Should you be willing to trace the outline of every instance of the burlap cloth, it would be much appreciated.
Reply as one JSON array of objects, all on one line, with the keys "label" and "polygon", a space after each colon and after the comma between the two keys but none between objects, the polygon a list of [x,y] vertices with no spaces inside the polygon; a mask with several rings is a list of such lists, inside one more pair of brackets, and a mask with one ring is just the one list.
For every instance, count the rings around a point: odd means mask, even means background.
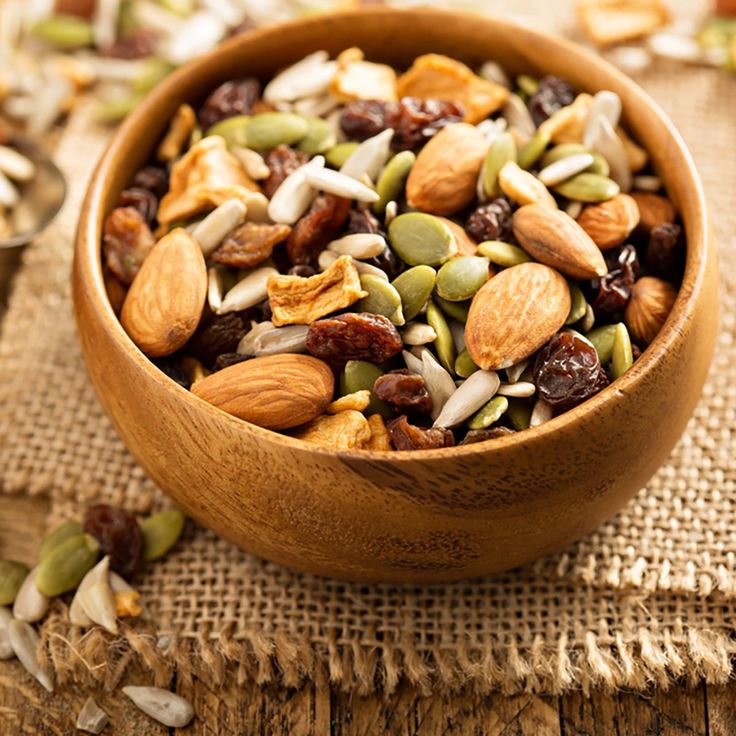
[{"label": "burlap cloth", "polygon": [[[443,686],[557,692],[571,687],[640,688],[682,677],[720,683],[729,677],[734,652],[736,573],[736,341],[736,217],[735,212],[736,80],[717,71],[662,64],[639,79],[672,117],[692,149],[708,192],[721,258],[722,284],[721,332],[711,376],[698,409],[672,457],[649,484],[613,521],[561,554],[495,578],[434,587],[372,587],[353,585],[296,574],[248,555],[192,524],[174,553],[149,568],[139,582],[149,620],[125,628],[120,638],[71,629],[60,601],[42,629],[45,651],[61,681],[74,677],[113,686],[129,662],[139,658],[159,682],[195,675],[217,680],[229,676],[294,685],[321,672],[339,686],[360,691],[391,690],[403,676],[426,691]],[[68,282],[73,228],[86,176],[106,137],[81,113],[74,119],[57,156],[73,182],[72,194],[58,223],[26,253],[4,322],[0,350],[0,488],[7,493],[49,494],[51,502],[50,523],[73,515],[91,501],[104,500],[141,512],[168,502],[126,452],[97,403],[81,362],[71,314]],[[531,20],[550,3],[532,0],[513,6]],[[546,24],[558,27],[571,8],[555,2],[555,16],[546,15]]]}]

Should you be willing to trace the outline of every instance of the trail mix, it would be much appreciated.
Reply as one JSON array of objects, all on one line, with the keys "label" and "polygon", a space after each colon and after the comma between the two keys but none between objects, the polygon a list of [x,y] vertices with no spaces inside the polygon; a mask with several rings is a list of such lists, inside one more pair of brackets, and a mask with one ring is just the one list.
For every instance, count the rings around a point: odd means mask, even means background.
[{"label": "trail mix", "polygon": [[614,92],[579,93],[563,79],[520,77],[512,83],[493,61],[477,71],[438,53],[421,56],[404,72],[368,60],[354,47],[330,61],[326,52],[312,53],[265,84],[248,77],[222,83],[198,107],[180,106],[148,164],[137,172],[104,223],[102,250],[109,297],[131,339],[173,380],[222,410],[257,425],[334,449],[413,450],[484,441],[535,426],[586,401],[626,372],[663,326],[675,299],[684,261],[684,244],[675,209],[649,165],[648,154],[620,127],[621,101]]}]

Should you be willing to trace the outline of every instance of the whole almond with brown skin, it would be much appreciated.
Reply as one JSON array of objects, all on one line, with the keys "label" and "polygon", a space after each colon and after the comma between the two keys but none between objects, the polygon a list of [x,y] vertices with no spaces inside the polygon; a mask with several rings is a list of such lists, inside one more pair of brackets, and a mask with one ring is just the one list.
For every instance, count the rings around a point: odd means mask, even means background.
[{"label": "whole almond with brown skin", "polygon": [[236,364],[212,374],[192,385],[191,391],[200,398],[232,415],[261,427],[277,430],[292,428],[310,421],[323,413],[333,397],[334,385],[333,373],[327,364],[314,357],[300,354],[280,354],[258,357]]},{"label": "whole almond with brown skin", "polygon": [[474,362],[484,370],[495,370],[509,367],[528,357],[545,344],[563,325],[569,314],[571,301],[567,282],[558,272],[542,264],[528,262],[502,270],[488,281],[475,295],[470,307],[465,329],[466,346]]},{"label": "whole almond with brown skin", "polygon": [[635,200],[639,210],[639,229],[648,235],[656,226],[666,223],[673,223],[676,218],[676,212],[672,203],[666,198],[656,194],[648,192],[632,192],[630,196]]},{"label": "whole almond with brown skin", "polygon": [[538,204],[531,204],[520,207],[513,215],[513,230],[518,242],[534,259],[551,267],[572,278],[589,279],[604,276],[607,272],[607,267],[600,249],[578,223],[561,210],[554,210]]},{"label": "whole almond with brown skin", "polygon": [[192,337],[199,323],[207,294],[207,274],[205,262],[200,246],[185,229],[177,228],[166,235],[154,246],[144,261],[125,298],[120,317],[122,325],[135,344],[149,357],[159,357],[171,354],[183,346]]},{"label": "whole almond with brown skin", "polygon": [[647,345],[652,342],[663,326],[669,314],[676,299],[677,293],[674,287],[667,282],[655,277],[646,276],[639,279],[632,288],[630,299],[625,310],[624,319],[631,334],[637,342]]},{"label": "whole almond with brown skin", "polygon": [[586,206],[578,218],[577,222],[601,250],[607,250],[622,244],[639,222],[639,210],[637,204],[631,196],[621,193],[609,200],[596,204]]},{"label": "whole almond with brown skin", "polygon": [[406,187],[407,201],[410,207],[437,215],[451,215],[468,207],[475,197],[477,180],[488,146],[486,138],[475,126],[464,123],[456,123],[443,128],[421,150],[407,180]]}]

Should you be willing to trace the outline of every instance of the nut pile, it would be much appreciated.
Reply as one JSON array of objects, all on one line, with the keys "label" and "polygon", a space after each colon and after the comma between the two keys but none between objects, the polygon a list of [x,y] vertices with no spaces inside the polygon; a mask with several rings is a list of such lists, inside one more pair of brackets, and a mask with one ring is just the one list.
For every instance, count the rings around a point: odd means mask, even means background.
[{"label": "nut pile", "polygon": [[255,78],[234,79],[219,86],[196,108],[182,104],[148,164],[136,173],[103,225],[103,263],[110,300],[130,338],[174,381],[232,416],[332,449],[413,450],[484,441],[534,426],[587,400],[627,371],[662,327],[674,302],[684,262],[684,244],[676,213],[642,148],[620,126],[621,100],[614,92],[579,93],[562,78],[522,76],[512,82],[493,61],[476,70],[438,53],[421,56],[404,72],[365,59],[360,49],[350,48],[331,61],[326,52],[314,52],[263,85]]}]

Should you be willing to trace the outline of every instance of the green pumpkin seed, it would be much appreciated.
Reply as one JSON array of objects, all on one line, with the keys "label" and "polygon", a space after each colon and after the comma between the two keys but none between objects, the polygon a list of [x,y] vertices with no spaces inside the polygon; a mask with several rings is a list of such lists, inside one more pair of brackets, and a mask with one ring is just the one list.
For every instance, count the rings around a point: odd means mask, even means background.
[{"label": "green pumpkin seed", "polygon": [[587,172],[608,176],[610,173],[610,168],[606,159],[600,154],[587,148],[581,144],[575,143],[567,143],[557,145],[545,153],[541,160],[541,167],[544,168],[551,164],[575,154],[588,153],[593,156],[594,162],[588,167]]},{"label": "green pumpkin seed", "polygon": [[533,409],[535,403],[535,399],[513,398],[508,398],[508,406],[506,412],[513,428],[518,431],[526,429],[530,426],[530,422]]},{"label": "green pumpkin seed", "polygon": [[168,510],[154,514],[141,521],[140,526],[144,539],[144,555],[146,561],[152,561],[163,557],[175,544],[183,531],[186,519],[185,515],[177,509],[168,509]]},{"label": "green pumpkin seed", "polygon": [[586,334],[586,338],[593,344],[596,349],[601,365],[605,366],[611,361],[616,330],[616,325],[604,325],[591,330]]},{"label": "green pumpkin seed", "polygon": [[522,169],[528,170],[539,160],[546,150],[550,142],[550,133],[543,129],[538,129],[532,138],[524,145],[519,153],[518,164]]},{"label": "green pumpkin seed", "polygon": [[527,97],[530,97],[536,93],[539,87],[539,81],[528,75],[519,75],[516,80],[516,84],[520,93]]},{"label": "green pumpkin seed", "polygon": [[396,288],[380,277],[370,274],[362,274],[360,276],[361,288],[369,294],[357,302],[356,307],[357,311],[379,314],[389,318],[393,324],[400,326],[406,323],[402,310],[402,299]]},{"label": "green pumpkin seed", "polygon": [[92,45],[94,41],[94,34],[91,24],[76,16],[72,15],[56,14],[35,23],[30,30],[32,35],[60,49],[69,49]]},{"label": "green pumpkin seed", "polygon": [[308,124],[308,130],[305,136],[299,143],[297,147],[299,151],[306,153],[312,156],[323,153],[334,146],[336,142],[336,137],[333,129],[327,121],[322,118],[316,117],[308,117],[306,120]]},{"label": "green pumpkin seed", "polygon": [[482,170],[483,191],[488,198],[498,197],[501,193],[498,183],[498,175],[501,169],[509,161],[517,162],[517,145],[510,132],[503,132],[494,138],[490,145],[483,164]]},{"label": "green pumpkin seed", "polygon": [[326,163],[333,168],[340,169],[357,148],[360,144],[357,142],[344,142],[335,144],[325,152]]},{"label": "green pumpkin seed", "polygon": [[174,66],[162,59],[155,57],[151,57],[141,62],[141,71],[137,77],[132,81],[132,88],[135,93],[140,94],[144,94],[152,89],[175,69]]},{"label": "green pumpkin seed", "polygon": [[391,221],[388,230],[388,236],[392,247],[400,258],[410,266],[422,265],[439,266],[457,253],[457,247],[454,236],[448,227],[438,218],[429,214],[417,212],[412,212],[399,215]]},{"label": "green pumpkin seed", "polygon": [[427,311],[426,316],[427,322],[435,331],[437,337],[433,344],[440,362],[445,369],[453,375],[456,355],[456,351],[454,342],[450,328],[443,313],[431,299],[427,305]]},{"label": "green pumpkin seed", "polygon": [[624,323],[618,323],[615,327],[615,334],[613,344],[611,360],[611,367],[613,378],[618,378],[624,374],[633,364],[633,357],[631,341],[627,328]]},{"label": "green pumpkin seed", "polygon": [[392,417],[392,411],[388,404],[374,395],[373,388],[376,379],[385,373],[381,368],[370,362],[357,360],[350,360],[346,364],[340,377],[340,394],[344,396],[362,390],[369,390],[371,394],[371,400],[369,405],[364,411],[365,416],[377,413],[386,418]]},{"label": "green pumpkin seed", "polygon": [[248,139],[247,130],[252,116],[244,115],[238,115],[227,118],[216,123],[205,131],[205,136],[217,135],[222,137],[225,141],[228,147],[246,147]]},{"label": "green pumpkin seed", "polygon": [[479,369],[472,359],[467,349],[463,349],[458,355],[455,361],[454,368],[454,373],[461,378],[467,378]]},{"label": "green pumpkin seed", "polygon": [[300,141],[308,134],[310,126],[306,119],[300,116],[289,113],[277,112],[268,112],[253,116],[247,126],[246,133],[247,147],[258,150],[266,150],[275,148],[280,144],[292,145]]},{"label": "green pumpkin seed", "polygon": [[446,300],[435,294],[433,298],[434,301],[444,314],[459,322],[464,323],[467,321],[468,313],[470,306],[470,301],[466,302],[451,302]]},{"label": "green pumpkin seed", "polygon": [[518,246],[500,241],[484,241],[477,246],[477,252],[489,259],[491,263],[505,268],[531,261],[531,257],[523,249]]},{"label": "green pumpkin seed", "polygon": [[159,4],[171,12],[183,18],[186,18],[194,12],[195,8],[195,4],[194,0],[158,0]]},{"label": "green pumpkin seed", "polygon": [[489,259],[485,257],[473,256],[457,256],[444,264],[438,271],[435,288],[437,293],[445,300],[453,302],[464,301],[471,298],[485,283],[489,276]]},{"label": "green pumpkin seed", "polygon": [[71,537],[79,535],[83,533],[83,526],[81,521],[77,520],[73,520],[64,523],[57,527],[51,532],[45,536],[40,549],[40,559],[42,560],[57,546]]},{"label": "green pumpkin seed", "polygon": [[95,109],[95,116],[97,120],[103,123],[111,123],[119,121],[126,117],[129,113],[139,105],[143,98],[143,94],[134,94],[127,97],[102,102],[97,105]]},{"label": "green pumpkin seed", "polygon": [[581,173],[553,187],[555,192],[569,199],[589,203],[594,203],[608,200],[620,193],[620,187],[616,182],[606,176],[590,173]]},{"label": "green pumpkin seed", "polygon": [[571,308],[565,324],[568,325],[574,324],[584,317],[587,309],[587,304],[583,293],[576,283],[568,282],[571,299]]},{"label": "green pumpkin seed", "polygon": [[376,186],[376,190],[379,195],[380,199],[372,204],[373,214],[382,215],[389,201],[398,201],[404,188],[406,180],[416,160],[416,155],[411,151],[401,151],[389,160],[380,174]]},{"label": "green pumpkin seed", "polygon": [[74,589],[78,586],[84,576],[96,563],[100,549],[99,542],[89,534],[80,534],[68,538],[51,550],[38,566],[36,578],[36,588],[43,594],[49,597],[53,597]]},{"label": "green pumpkin seed", "polygon": [[429,266],[420,265],[409,269],[398,276],[392,283],[401,297],[403,316],[408,321],[414,319],[426,304],[434,288],[436,281],[436,271]]},{"label": "green pumpkin seed", "polygon": [[500,419],[501,416],[507,411],[509,404],[508,399],[503,396],[495,396],[473,415],[468,422],[469,429],[485,429]]},{"label": "green pumpkin seed", "polygon": [[22,584],[29,572],[29,568],[24,564],[20,562],[9,560],[0,560],[0,606],[9,606],[13,604],[16,596]]}]

